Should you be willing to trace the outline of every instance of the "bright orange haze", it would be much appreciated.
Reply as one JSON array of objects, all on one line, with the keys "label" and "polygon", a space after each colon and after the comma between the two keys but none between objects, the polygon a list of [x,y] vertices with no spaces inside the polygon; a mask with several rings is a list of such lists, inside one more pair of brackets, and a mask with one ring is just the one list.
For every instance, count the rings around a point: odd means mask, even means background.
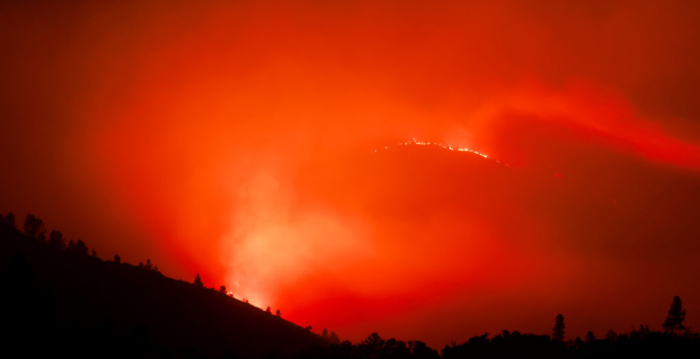
[{"label": "bright orange haze", "polygon": [[[674,294],[684,299],[690,327],[700,326],[700,272],[694,264],[700,254],[700,71],[696,34],[700,33],[700,2],[680,1],[547,2],[379,1],[251,1],[196,3],[167,1],[50,3],[26,1],[0,4],[0,149],[0,212],[33,213],[72,238],[83,238],[105,259],[117,253],[132,264],[150,258],[166,275],[191,281],[198,272],[207,286],[225,285],[236,295],[264,308],[268,304],[296,323],[336,331],[342,339],[359,340],[374,330],[386,337],[423,340],[439,349],[449,341],[506,329],[549,334],[557,312],[566,317],[568,336],[628,330],[641,323],[659,328]],[[485,152],[490,159],[431,146],[397,145],[415,137],[419,141],[443,143]]]}]

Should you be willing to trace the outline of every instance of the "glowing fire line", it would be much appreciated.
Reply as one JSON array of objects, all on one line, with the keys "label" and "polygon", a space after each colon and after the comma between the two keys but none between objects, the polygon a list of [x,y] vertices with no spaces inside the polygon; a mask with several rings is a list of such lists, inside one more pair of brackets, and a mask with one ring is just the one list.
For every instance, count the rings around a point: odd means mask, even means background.
[{"label": "glowing fire line", "polygon": [[[495,161],[496,163],[503,164],[508,167],[509,165],[493,158],[482,152],[476,151],[472,149],[460,147],[453,146],[449,144],[446,144],[434,142],[423,142],[416,140],[414,137],[412,140],[400,143],[397,145],[404,146],[414,145],[423,146],[434,146],[442,148],[450,151],[465,152],[471,153],[479,156],[485,159],[489,159]],[[390,149],[390,146],[386,146],[382,149],[386,150]],[[374,151],[376,154],[379,150],[375,149]]]}]

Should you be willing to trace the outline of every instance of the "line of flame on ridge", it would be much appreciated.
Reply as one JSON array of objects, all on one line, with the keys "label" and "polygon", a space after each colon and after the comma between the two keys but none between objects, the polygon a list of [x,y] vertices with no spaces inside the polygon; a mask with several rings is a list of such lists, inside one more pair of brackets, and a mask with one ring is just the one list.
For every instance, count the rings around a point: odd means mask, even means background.
[{"label": "line of flame on ridge", "polygon": [[[432,142],[424,142],[418,141],[413,137],[412,140],[400,143],[397,145],[408,145],[431,146],[436,146],[450,151],[467,152],[477,155],[485,159],[489,159],[494,161],[500,164],[503,164],[498,160],[494,159],[488,156],[487,154],[480,152],[467,148],[457,147],[447,144]],[[385,146],[383,150],[388,150],[391,146]],[[374,153],[379,152],[375,148]],[[510,165],[502,163],[506,166]]]}]

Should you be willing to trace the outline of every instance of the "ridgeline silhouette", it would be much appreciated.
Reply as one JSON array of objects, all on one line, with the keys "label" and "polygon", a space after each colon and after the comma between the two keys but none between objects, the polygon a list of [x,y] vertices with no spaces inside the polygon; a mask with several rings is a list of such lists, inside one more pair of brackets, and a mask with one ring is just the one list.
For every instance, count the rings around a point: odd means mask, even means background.
[{"label": "ridgeline silhouette", "polygon": [[194,283],[171,279],[162,275],[149,259],[137,266],[125,263],[116,254],[113,261],[103,261],[81,240],[67,242],[60,230],[53,230],[46,240],[43,221],[30,214],[24,224],[24,234],[16,229],[14,215],[0,216],[0,300],[2,331],[9,334],[0,337],[0,355],[17,352],[19,357],[65,357],[131,358],[135,357],[258,358],[270,353],[290,355],[308,347],[328,345],[321,337],[295,324],[231,297],[222,289],[205,288],[198,274]]},{"label": "ridgeline silhouette", "polygon": [[390,358],[574,358],[667,357],[700,354],[700,335],[683,326],[686,312],[679,297],[675,296],[663,325],[663,332],[649,330],[648,325],[621,335],[611,331],[599,340],[590,330],[585,337],[565,340],[565,326],[563,314],[557,315],[551,336],[504,331],[492,337],[487,334],[473,337],[462,344],[453,343],[444,347],[441,353],[418,341],[385,340],[376,332],[360,343],[341,342],[336,333],[323,329],[321,336],[283,319],[279,308],[273,316],[270,306],[263,310],[231,297],[224,286],[207,289],[198,273],[192,284],[163,276],[149,260],[136,266],[123,262],[117,254],[112,261],[103,261],[81,240],[67,242],[61,232],[54,229],[46,240],[44,222],[30,213],[24,223],[24,233],[17,230],[13,213],[0,217],[0,324],[5,335],[0,337],[0,354],[11,357],[190,358]]}]

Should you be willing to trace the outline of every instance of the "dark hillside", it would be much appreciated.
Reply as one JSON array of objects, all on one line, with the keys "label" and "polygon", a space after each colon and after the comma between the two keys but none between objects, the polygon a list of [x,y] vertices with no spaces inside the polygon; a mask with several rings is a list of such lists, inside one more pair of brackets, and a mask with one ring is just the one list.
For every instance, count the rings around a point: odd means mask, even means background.
[{"label": "dark hillside", "polygon": [[222,292],[206,288],[196,278],[195,283],[173,280],[162,275],[149,262],[137,266],[98,259],[82,241],[66,243],[60,232],[54,231],[46,239],[43,222],[32,215],[27,216],[23,233],[15,229],[14,216],[0,216],[0,357],[16,358],[278,358],[282,359],[321,358],[373,359],[388,358],[424,359],[501,358],[609,358],[632,357],[680,357],[700,353],[700,334],[685,326],[686,311],[679,296],[674,296],[660,333],[644,325],[627,333],[608,332],[598,337],[590,330],[584,338],[568,338],[563,314],[556,315],[551,335],[503,331],[493,337],[488,334],[473,337],[461,344],[453,342],[442,349],[442,355],[419,340],[404,341],[393,338],[384,340],[377,332],[358,343],[343,342],[333,333],[320,336],[270,313],[228,296]]},{"label": "dark hillside", "polygon": [[225,353],[248,357],[261,357],[267,354],[295,352],[308,347],[326,343],[320,337],[288,321],[214,290],[196,286],[191,283],[170,279],[155,271],[136,266],[106,261],[78,252],[58,249],[29,237],[9,226],[4,226],[0,232],[0,256],[3,326],[11,333],[3,347],[20,349],[30,356],[43,354],[72,353],[78,352],[93,357],[117,357],[162,356],[189,357],[201,355],[220,357]]}]

